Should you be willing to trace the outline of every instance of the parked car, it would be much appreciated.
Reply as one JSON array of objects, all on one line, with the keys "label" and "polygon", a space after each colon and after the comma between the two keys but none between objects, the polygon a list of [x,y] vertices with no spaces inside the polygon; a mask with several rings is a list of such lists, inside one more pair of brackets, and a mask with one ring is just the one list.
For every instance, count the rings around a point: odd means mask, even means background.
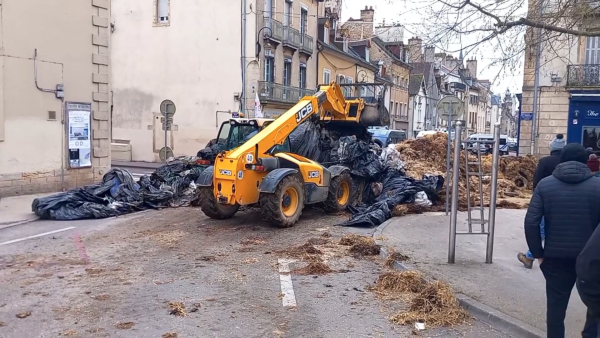
[{"label": "parked car", "polygon": [[378,144],[382,148],[386,147],[390,144],[395,144],[399,143],[407,138],[407,134],[405,130],[393,130],[386,127],[372,127],[367,129],[371,135],[374,143]]},{"label": "parked car", "polygon": [[[508,137],[507,135],[500,135],[499,152],[501,156],[509,154]],[[492,134],[472,134],[467,137],[467,141],[475,141],[479,140],[484,141],[492,141],[494,137]],[[492,152],[491,146],[488,144],[480,144],[480,153],[491,154]],[[477,149],[474,142],[466,142],[461,146],[468,148],[471,152],[476,153]]]}]

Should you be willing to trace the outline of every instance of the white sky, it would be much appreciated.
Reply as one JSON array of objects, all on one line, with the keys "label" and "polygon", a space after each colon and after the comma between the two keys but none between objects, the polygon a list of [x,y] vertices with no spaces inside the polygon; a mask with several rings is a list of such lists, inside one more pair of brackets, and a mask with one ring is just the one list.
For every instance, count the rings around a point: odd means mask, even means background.
[{"label": "white sky", "polygon": [[[345,22],[349,17],[360,18],[360,10],[365,8],[365,6],[372,6],[375,11],[375,25],[382,23],[383,19],[387,23],[397,22],[405,26],[404,37],[404,42],[407,43],[408,39],[415,35],[410,29],[416,27],[422,18],[413,12],[408,13],[406,5],[408,1],[398,0],[342,0],[342,22]],[[494,93],[503,95],[507,88],[513,93],[520,93],[521,91],[523,78],[522,73],[522,68],[516,73],[509,72],[499,73],[499,67],[489,67],[493,56],[489,58],[485,58],[477,57],[478,63],[478,78],[493,80],[496,75],[500,74],[498,78],[493,84],[492,89]],[[460,50],[461,46],[460,41],[449,41],[448,50],[453,51]],[[462,41],[464,45],[468,45],[470,41]],[[458,57],[460,53],[456,52],[454,56]],[[464,55],[465,59],[472,55]],[[442,52],[438,48],[435,52]]]}]

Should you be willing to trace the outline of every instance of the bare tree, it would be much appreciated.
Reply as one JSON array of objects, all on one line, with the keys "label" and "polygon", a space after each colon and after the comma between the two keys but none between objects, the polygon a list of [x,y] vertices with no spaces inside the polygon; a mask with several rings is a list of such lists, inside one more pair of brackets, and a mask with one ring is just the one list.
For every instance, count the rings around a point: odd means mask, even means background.
[{"label": "bare tree", "polygon": [[[391,3],[399,4],[404,2],[410,13],[404,17],[418,17],[419,21],[406,23],[406,30],[413,35],[421,37],[425,43],[450,52],[463,51],[465,57],[469,56],[488,59],[489,66],[499,66],[500,74],[522,69],[525,61],[525,68],[531,68],[535,57],[535,48],[529,49],[539,41],[542,49],[540,66],[552,62],[558,58],[568,64],[572,59],[571,49],[579,43],[579,37],[600,36],[600,20],[596,20],[600,13],[600,3],[588,0],[535,0],[529,1],[523,0],[387,0]],[[454,50],[447,46],[455,46]]]}]

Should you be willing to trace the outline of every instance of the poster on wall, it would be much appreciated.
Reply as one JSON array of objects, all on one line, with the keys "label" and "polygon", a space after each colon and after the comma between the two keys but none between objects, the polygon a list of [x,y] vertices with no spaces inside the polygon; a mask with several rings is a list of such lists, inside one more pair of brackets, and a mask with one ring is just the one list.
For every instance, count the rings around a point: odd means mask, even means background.
[{"label": "poster on wall", "polygon": [[90,133],[91,129],[91,104],[87,103],[67,102],[65,105],[67,120],[67,129],[69,161],[69,168],[78,168],[91,167],[91,137]]}]

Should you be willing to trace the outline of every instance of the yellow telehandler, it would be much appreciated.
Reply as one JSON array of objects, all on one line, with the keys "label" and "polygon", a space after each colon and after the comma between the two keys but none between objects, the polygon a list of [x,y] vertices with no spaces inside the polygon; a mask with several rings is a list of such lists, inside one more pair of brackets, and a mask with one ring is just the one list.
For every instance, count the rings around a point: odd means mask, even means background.
[{"label": "yellow telehandler", "polygon": [[312,117],[328,123],[346,123],[348,127],[365,126],[363,127],[389,125],[389,114],[382,103],[367,103],[361,98],[346,101],[339,85],[334,82],[329,85],[322,85],[316,94],[302,98],[296,105],[263,128],[246,142],[234,149],[218,153],[213,165],[204,170],[197,181],[200,188],[201,209],[208,216],[215,219],[224,219],[232,217],[242,205],[246,206],[258,204],[264,217],[276,226],[287,227],[293,226],[298,220],[305,205],[320,203],[327,212],[343,211],[351,201],[353,183],[349,168],[342,165],[334,165],[327,168],[316,162],[290,152],[288,136],[298,125]]}]

